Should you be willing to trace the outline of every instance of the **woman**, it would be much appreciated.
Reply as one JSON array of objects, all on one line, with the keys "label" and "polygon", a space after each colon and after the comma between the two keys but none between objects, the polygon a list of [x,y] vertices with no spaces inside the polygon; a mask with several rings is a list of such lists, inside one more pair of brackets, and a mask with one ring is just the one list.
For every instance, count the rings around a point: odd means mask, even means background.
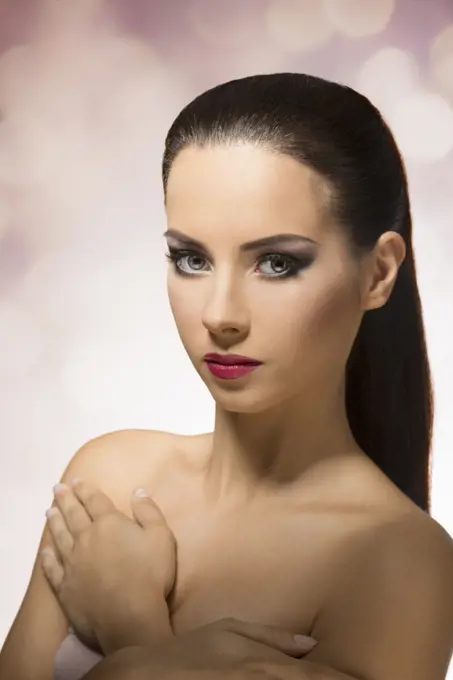
[{"label": "woman", "polygon": [[[198,97],[181,112],[168,133],[163,163],[163,181],[168,222],[169,298],[183,346],[216,402],[215,428],[212,434],[186,437],[157,432],[118,432],[88,443],[74,457],[55,491],[56,506],[49,514],[49,524],[25,599],[1,654],[0,679],[50,680],[57,649],[60,668],[68,665],[68,640],[60,647],[71,624],[83,641],[108,655],[87,678],[183,678],[186,667],[209,670],[208,677],[349,678],[443,680],[453,649],[453,551],[450,537],[429,516],[429,459],[432,419],[431,385],[411,238],[411,215],[404,167],[391,133],[372,104],[352,89],[303,74],[278,74],[245,78],[218,86]],[[290,632],[314,637],[318,645],[305,641],[297,654]],[[144,486],[153,500],[139,495],[129,505],[133,488]],[[243,622],[214,624],[228,616]]]}]

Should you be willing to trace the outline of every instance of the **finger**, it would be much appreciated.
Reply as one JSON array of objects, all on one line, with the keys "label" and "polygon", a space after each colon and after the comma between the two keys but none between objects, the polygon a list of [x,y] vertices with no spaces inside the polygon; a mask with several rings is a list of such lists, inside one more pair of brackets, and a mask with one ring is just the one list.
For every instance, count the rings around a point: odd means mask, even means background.
[{"label": "finger", "polygon": [[102,516],[113,512],[117,512],[117,509],[108,496],[100,490],[88,483],[79,479],[75,479],[71,485],[74,493],[83,505],[91,518],[94,520]]},{"label": "finger", "polygon": [[314,639],[307,636],[294,634],[276,627],[260,624],[244,622],[233,618],[219,620],[216,625],[225,630],[248,638],[271,647],[291,656],[299,657],[312,651],[318,642]]},{"label": "finger", "polygon": [[62,584],[64,577],[64,570],[53,549],[49,545],[41,551],[41,566],[45,576],[53,589],[53,590],[58,591]]},{"label": "finger", "polygon": [[158,505],[154,502],[145,489],[137,488],[132,497],[132,508],[134,516],[137,522],[144,528],[152,526],[161,525],[168,526],[165,518]]},{"label": "finger", "polygon": [[69,531],[62,514],[58,508],[55,506],[46,511],[48,528],[59,557],[63,560],[67,560],[72,552],[74,544],[74,539]]},{"label": "finger", "polygon": [[54,495],[56,504],[63,516],[68,529],[74,537],[78,536],[90,526],[92,522],[91,518],[87,511],[75,494],[71,488],[64,484],[57,484],[54,488]]}]

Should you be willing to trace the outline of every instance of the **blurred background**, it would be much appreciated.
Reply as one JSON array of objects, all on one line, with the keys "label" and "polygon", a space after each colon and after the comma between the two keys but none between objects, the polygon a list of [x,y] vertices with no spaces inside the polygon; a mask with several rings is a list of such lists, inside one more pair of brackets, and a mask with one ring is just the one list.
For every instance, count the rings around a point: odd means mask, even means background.
[{"label": "blurred background", "polygon": [[124,428],[149,428],[191,433],[212,429],[212,400],[185,355],[174,328],[166,296],[160,164],[165,133],[180,109],[198,93],[224,80],[263,72],[304,71],[348,84],[369,96],[390,123],[407,163],[413,205],[415,250],[436,394],[433,484],[433,516],[453,534],[453,354],[451,347],[453,269],[453,3],[449,0],[104,0],[0,0],[0,578],[1,587],[0,646],[25,592],[53,486],[72,454],[85,441],[104,432]]}]

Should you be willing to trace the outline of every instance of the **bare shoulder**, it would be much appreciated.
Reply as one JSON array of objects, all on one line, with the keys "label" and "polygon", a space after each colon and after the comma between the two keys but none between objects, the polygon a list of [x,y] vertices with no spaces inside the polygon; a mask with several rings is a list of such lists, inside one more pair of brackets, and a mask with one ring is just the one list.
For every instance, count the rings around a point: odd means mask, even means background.
[{"label": "bare shoulder", "polygon": [[152,458],[156,461],[170,449],[179,436],[168,432],[156,430],[148,430],[128,429],[105,433],[88,441],[79,448],[67,466],[65,474],[80,470],[87,472],[93,475],[104,474],[106,468],[112,469],[131,465],[135,467],[146,459],[149,465],[149,459]]},{"label": "bare shoulder", "polygon": [[[364,533],[358,542],[357,559],[362,561],[364,556],[368,556],[367,561],[374,566],[368,573],[377,577],[384,574],[388,571],[392,572],[395,576],[408,573],[424,575],[428,578],[435,576],[436,580],[445,577],[453,595],[453,539],[443,527],[433,518],[415,506],[403,511],[388,515],[382,522],[378,522],[374,528]],[[399,565],[401,569],[397,574],[394,569]]]},{"label": "bare shoulder", "polygon": [[319,615],[312,634],[321,641],[310,657],[316,662],[330,664],[337,670],[359,677],[369,677],[375,680],[397,677],[403,680],[444,679],[453,650],[453,540],[440,524],[414,506],[402,504],[383,518],[352,535],[349,544],[344,546],[344,554],[334,579],[334,583]]},{"label": "bare shoulder", "polygon": [[[453,539],[445,529],[433,518],[415,507],[408,512],[396,517],[394,521],[386,523],[377,531],[374,551],[377,566],[386,573],[400,564],[400,576],[412,574],[427,586],[431,583],[435,587],[448,590],[453,606]],[[380,554],[380,560],[376,559]]]},{"label": "bare shoulder", "polygon": [[453,580],[453,539],[440,523],[420,508],[404,494],[389,480],[383,478],[376,479],[375,494],[376,508],[380,508],[375,514],[375,524],[371,523],[370,527],[363,533],[361,551],[365,551],[369,554],[371,547],[374,546],[375,565],[384,567],[388,566],[387,557],[392,554],[393,564],[397,559],[403,562],[416,558],[417,565],[423,565],[426,569],[430,563],[436,564],[440,570],[445,563]]},{"label": "bare shoulder", "polygon": [[193,446],[192,440],[203,440],[203,435],[188,436],[157,430],[145,430],[131,429],[106,433],[87,442],[77,451],[66,468],[61,481],[68,482],[74,478],[83,478],[104,491],[122,511],[129,511],[131,492],[138,486],[144,487],[152,493],[160,477],[164,474],[177,475],[184,469],[190,459],[188,453]]},{"label": "bare shoulder", "polygon": [[365,522],[355,524],[351,523],[348,537],[350,549],[346,551],[347,572],[355,573],[354,564],[357,568],[356,583],[363,583],[363,587],[371,589],[384,580],[396,582],[400,579],[413,579],[413,583],[422,580],[427,585],[430,580],[439,586],[449,589],[453,598],[453,539],[440,523],[417,506],[391,482],[379,472],[369,474],[367,469],[366,474],[369,485],[364,482],[363,487],[367,494],[368,502]]},{"label": "bare shoulder", "polygon": [[453,558],[453,540],[445,529],[433,518],[423,511],[366,457],[361,457],[352,461],[350,467],[345,467],[346,482],[337,485],[339,489],[341,504],[348,512],[349,521],[340,513],[345,531],[343,535],[354,545],[354,550],[347,554],[351,557],[356,554],[361,561],[364,553],[371,554],[375,552],[384,559],[389,552],[394,556],[399,555],[403,559],[414,551],[420,553],[423,548],[436,553],[443,552],[447,560]]}]

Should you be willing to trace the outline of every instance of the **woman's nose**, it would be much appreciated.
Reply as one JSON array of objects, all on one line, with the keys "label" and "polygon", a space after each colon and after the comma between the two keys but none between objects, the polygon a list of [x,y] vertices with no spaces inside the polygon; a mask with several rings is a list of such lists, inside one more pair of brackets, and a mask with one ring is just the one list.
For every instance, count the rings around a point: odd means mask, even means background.
[{"label": "woman's nose", "polygon": [[244,292],[237,286],[232,285],[227,282],[223,282],[214,285],[206,305],[203,312],[202,320],[203,324],[210,334],[217,338],[227,340],[230,342],[236,342],[240,341],[248,335],[250,328],[250,318],[246,303]]}]

